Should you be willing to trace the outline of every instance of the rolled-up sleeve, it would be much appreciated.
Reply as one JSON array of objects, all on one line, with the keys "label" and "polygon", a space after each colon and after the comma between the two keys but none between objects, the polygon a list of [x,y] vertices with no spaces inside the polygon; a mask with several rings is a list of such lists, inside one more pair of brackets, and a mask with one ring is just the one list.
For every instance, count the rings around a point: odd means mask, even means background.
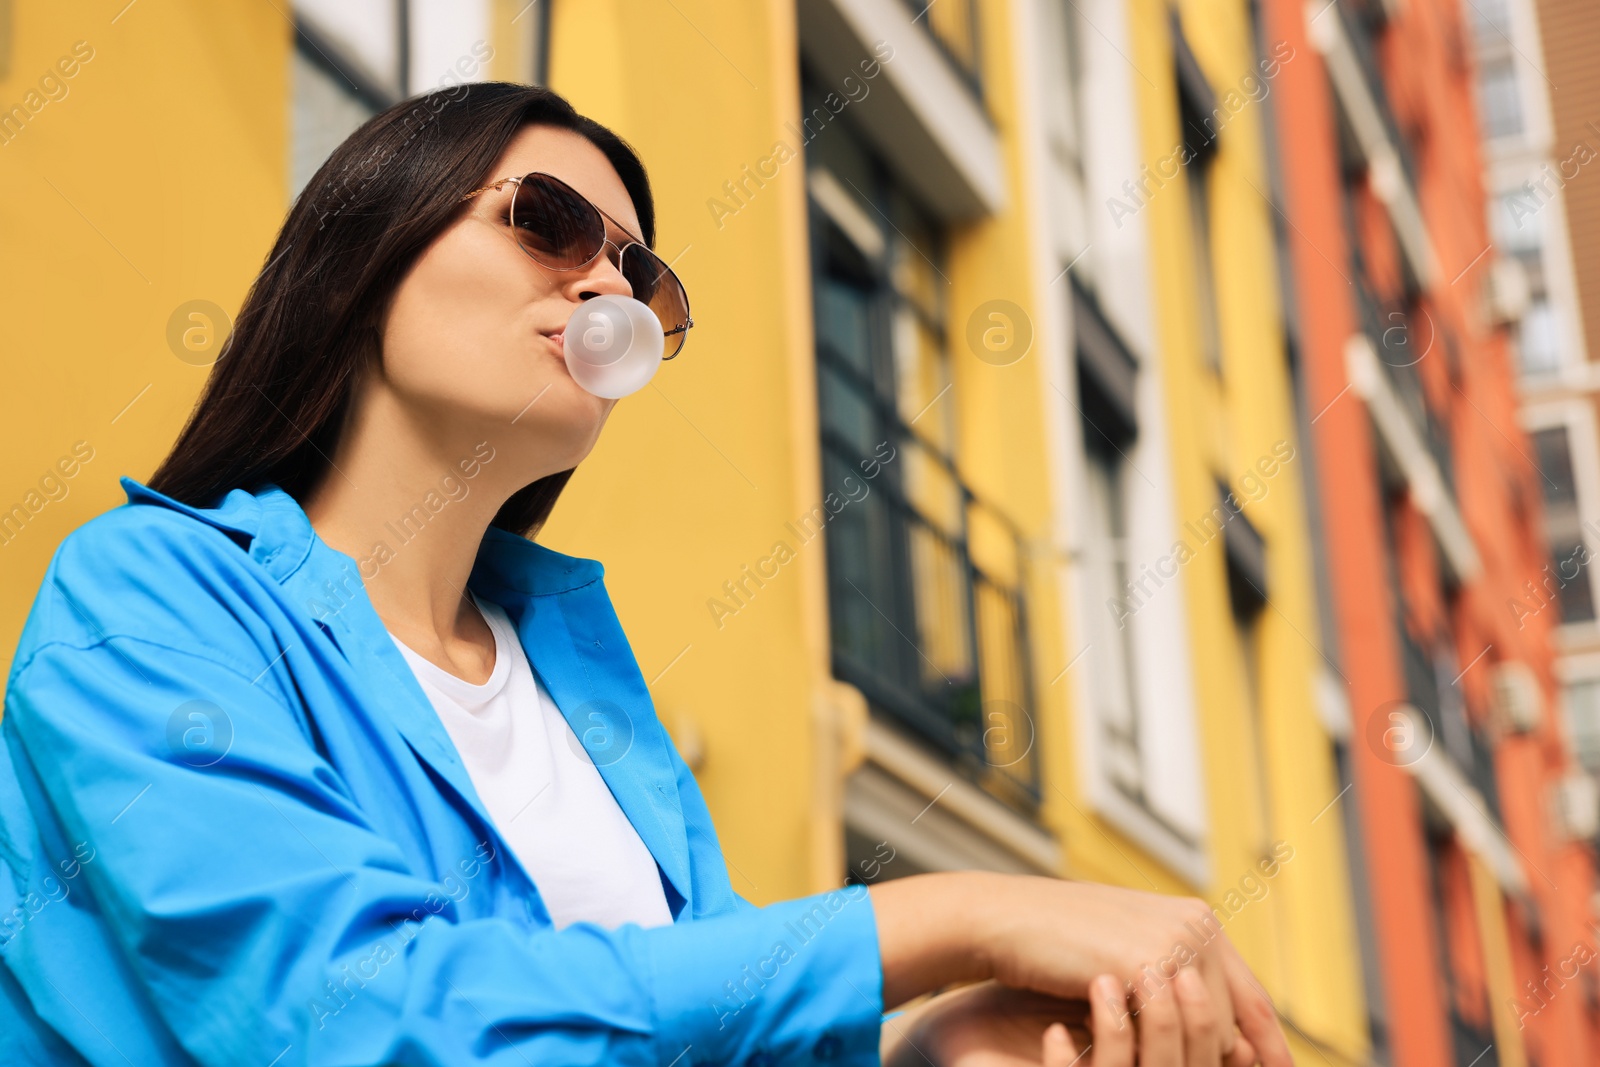
[{"label": "rolled-up sleeve", "polygon": [[[130,973],[173,1037],[198,1063],[467,1065],[837,1063],[877,1064],[882,973],[872,903],[865,886],[649,929],[576,924],[556,932],[504,918],[469,917],[436,881],[413,872],[396,844],[378,831],[317,747],[306,719],[275,689],[250,678],[251,666],[130,636],[111,636],[89,644],[45,643],[12,678],[1,728],[22,781],[31,816],[58,837],[93,849],[80,875]],[[219,710],[228,732],[226,756],[208,763],[175,738],[191,724],[195,701]],[[49,941],[48,915],[13,940],[13,953],[74,953],[74,945]],[[53,995],[43,981],[28,994]],[[11,968],[25,982],[33,967]]]}]

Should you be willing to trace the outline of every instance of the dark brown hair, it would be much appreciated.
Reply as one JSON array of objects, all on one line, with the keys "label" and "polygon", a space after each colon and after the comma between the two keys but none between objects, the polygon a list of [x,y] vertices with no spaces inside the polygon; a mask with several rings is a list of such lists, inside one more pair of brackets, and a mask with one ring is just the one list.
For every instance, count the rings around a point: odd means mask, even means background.
[{"label": "dark brown hair", "polygon": [[[546,88],[488,81],[452,86],[395,105],[364,123],[331,154],[293,204],[264,267],[252,284],[200,399],[172,449],[148,482],[151,488],[194,506],[209,506],[232,489],[276,484],[301,502],[327,471],[364,365],[379,356],[378,324],[398,284],[420,253],[458,216],[462,194],[491,179],[487,173],[521,128],[542,123],[583,135],[606,155],[632,199],[646,245],[655,245],[655,215],[647,174],[636,153],[624,140]],[[492,524],[527,537],[538,531],[573,471],[543,477],[511,495]]]}]

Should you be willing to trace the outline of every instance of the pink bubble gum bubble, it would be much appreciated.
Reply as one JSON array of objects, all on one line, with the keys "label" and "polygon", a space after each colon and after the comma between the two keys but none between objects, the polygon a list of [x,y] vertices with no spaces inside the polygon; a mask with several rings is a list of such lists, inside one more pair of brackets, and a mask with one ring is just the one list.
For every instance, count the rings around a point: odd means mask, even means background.
[{"label": "pink bubble gum bubble", "polygon": [[661,323],[648,306],[634,299],[614,294],[605,294],[586,301],[572,313],[564,332],[564,350],[568,372],[581,387],[595,395],[612,399],[622,398],[644,387],[660,367],[664,350],[664,335]]}]

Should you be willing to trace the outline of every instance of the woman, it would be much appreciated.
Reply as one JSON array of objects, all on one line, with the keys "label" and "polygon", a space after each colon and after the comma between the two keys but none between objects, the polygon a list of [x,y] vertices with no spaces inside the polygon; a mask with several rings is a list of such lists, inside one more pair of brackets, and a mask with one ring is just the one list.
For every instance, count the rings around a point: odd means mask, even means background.
[{"label": "woman", "polygon": [[[52,1064],[466,1064],[874,1062],[926,1050],[950,1063],[1073,1062],[1079,1053],[1063,1021],[1094,1033],[1088,1064],[1288,1064],[1271,1005],[1202,904],[1104,887],[975,872],[923,875],[756,908],[733,892],[701,792],[660,724],[594,562],[531,542],[572,470],[590,451],[614,403],[581,390],[564,368],[560,333],[574,310],[598,294],[632,295],[652,304],[674,355],[690,327],[686,295],[654,253],[655,215],[645,170],[625,142],[545,89],[485,83],[439,91],[373,118],[335,151],[295,203],[191,420],[148,486],[124,478],[129,501],[69,535],[53,559],[14,658],[3,722],[0,858],[0,1060]],[[881,1011],[953,984],[984,983],[934,998],[883,1027]]]}]

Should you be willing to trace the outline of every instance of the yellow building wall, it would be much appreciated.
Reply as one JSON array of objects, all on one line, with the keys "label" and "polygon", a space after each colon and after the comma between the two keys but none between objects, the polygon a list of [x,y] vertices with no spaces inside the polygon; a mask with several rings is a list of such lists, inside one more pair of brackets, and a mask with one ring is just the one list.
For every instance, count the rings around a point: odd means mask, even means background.
[{"label": "yellow building wall", "polygon": [[[838,884],[844,872],[839,800],[850,721],[834,700],[828,652],[825,555],[821,538],[800,547],[785,526],[823,500],[820,478],[803,159],[793,159],[734,215],[717,218],[706,203],[779,141],[796,144],[784,126],[798,115],[798,43],[791,3],[728,5],[709,0],[645,8],[609,1],[569,3],[553,7],[551,86],[636,145],[648,165],[661,211],[659,249],[686,281],[697,322],[683,356],[665,367],[651,388],[619,405],[598,448],[574,478],[543,537],[551,544],[605,559],[611,589],[647,676],[676,661],[652,689],[668,725],[703,739],[706,759],[698,769],[740,892],[761,903]],[[1005,213],[953,229],[945,273],[952,389],[938,403],[954,406],[959,468],[979,496],[1020,525],[1026,544],[1043,544],[1049,531],[1051,494],[1036,354],[1004,368],[983,362],[966,346],[966,323],[981,302],[1004,297],[1032,309],[1034,217],[1026,211],[1010,3],[982,5],[986,104],[1001,134],[1009,186]],[[1049,566],[1026,569],[1033,639],[1034,731],[1048,768],[1067,762],[1066,686],[1049,685],[1064,664],[1060,605]],[[720,626],[706,605],[779,539],[797,545],[797,558]],[[974,532],[974,554],[1000,578],[1011,579],[1009,547],[990,531]],[[716,122],[685,121],[685,110],[715,99]],[[657,78],[663,53],[679,56],[670,93]],[[1060,802],[1046,788],[1045,818],[1054,822]],[[615,68],[592,63],[597,50],[620,59]],[[661,529],[661,545],[641,533]]]},{"label": "yellow building wall", "polygon": [[[1019,574],[1007,535],[988,522],[973,527],[973,557],[1003,581],[1018,580],[1025,592],[1032,664],[1032,723],[1027,725],[1041,766],[1041,824],[1064,844],[1073,815],[1067,784],[1072,759],[1070,686],[1059,681],[1068,659],[1064,609],[1049,548],[1055,494],[1046,421],[1050,406],[1067,403],[1048,388],[1039,361],[1049,366],[1055,355],[1046,348],[1049,338],[1040,328],[1049,280],[1038,275],[1039,243],[1047,240],[1046,205],[1030,180],[1038,168],[1023,132],[1039,120],[1038,103],[1022,90],[1028,60],[1017,51],[1032,44],[1018,38],[1019,2],[991,0],[978,5],[978,35],[985,107],[999,138],[1005,176],[1004,207],[997,215],[954,229],[949,249],[949,341],[953,387],[945,402],[955,405],[959,466],[974,493],[1014,523],[1025,546]],[[981,306],[999,299],[1018,305],[1033,336],[1029,352],[1004,366],[981,358],[969,343],[969,324],[982,315]]]},{"label": "yellow building wall", "polygon": [[[1147,207],[1179,522],[1197,522],[1217,504],[1218,481],[1231,488],[1267,544],[1267,601],[1255,629],[1259,728],[1254,720],[1228,594],[1223,538],[1207,541],[1184,570],[1208,807],[1213,884],[1203,895],[1215,905],[1259,870],[1262,848],[1275,841],[1294,851],[1269,881],[1266,896],[1240,909],[1225,930],[1272,992],[1299,1058],[1361,1063],[1369,1046],[1336,769],[1314,701],[1321,661],[1305,506],[1305,466],[1296,435],[1273,247],[1273,210],[1261,137],[1267,109],[1238,90],[1246,75],[1260,76],[1246,5],[1232,0],[1189,0],[1179,5],[1186,37],[1228,114],[1211,174],[1212,258],[1221,346],[1221,375],[1204,366],[1186,194],[1181,178],[1154,190]],[[1182,144],[1168,5],[1160,0],[1130,0],[1144,161],[1152,167]]]},{"label": "yellow building wall", "polygon": [[[595,451],[576,472],[541,541],[606,562],[607,582],[662,717],[680,740],[701,738],[705,758],[695,771],[711,806],[736,890],[759,904],[839,885],[845,873],[832,743],[826,743],[831,715],[823,540],[800,541],[787,527],[824,500],[819,467],[803,162],[797,155],[731,216],[708,207],[745,168],[771,155],[777,138],[798,147],[783,125],[799,115],[798,43],[791,5],[688,0],[645,6],[618,0],[563,0],[552,11],[550,85],[578,107],[631,141],[647,164],[658,208],[658,248],[687,286],[695,323],[685,348],[644,391],[619,402]],[[795,556],[759,588],[743,576],[782,540]],[[751,593],[735,615],[718,617],[707,605],[714,598],[730,603],[723,584],[742,581]]]},{"label": "yellow building wall", "polygon": [[[164,455],[209,373],[202,355],[179,359],[168,339],[169,323],[186,303],[202,300],[235,311],[280,223],[286,208],[290,25],[272,4],[219,4],[198,0],[127,4],[127,0],[85,0],[81,3],[12,3],[8,68],[0,81],[0,109],[32,112],[19,129],[0,138],[0,295],[6,387],[0,394],[0,512],[20,504],[33,513],[21,530],[0,534],[0,670],[5,671],[49,559],[64,535],[125,499],[117,478],[124,473],[144,480]],[[64,479],[57,461],[74,453],[89,459]],[[179,331],[206,326],[181,314]]]}]

